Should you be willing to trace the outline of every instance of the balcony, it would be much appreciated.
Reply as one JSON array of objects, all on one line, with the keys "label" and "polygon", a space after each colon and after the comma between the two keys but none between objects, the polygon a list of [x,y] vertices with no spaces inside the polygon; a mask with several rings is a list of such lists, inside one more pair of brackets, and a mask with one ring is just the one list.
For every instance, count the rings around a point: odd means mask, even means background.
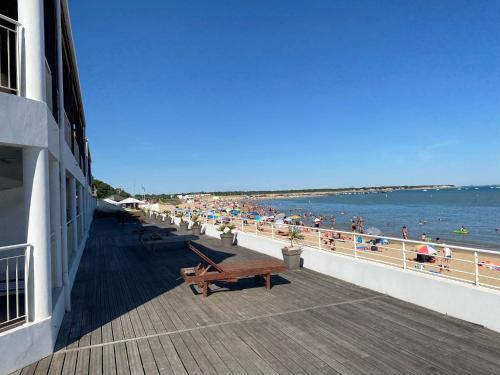
[{"label": "balcony", "polygon": [[20,75],[19,77],[20,71],[18,64],[20,60],[19,57],[19,36],[21,27],[18,22],[10,18],[0,14],[0,92],[2,92],[19,95],[20,91]]}]

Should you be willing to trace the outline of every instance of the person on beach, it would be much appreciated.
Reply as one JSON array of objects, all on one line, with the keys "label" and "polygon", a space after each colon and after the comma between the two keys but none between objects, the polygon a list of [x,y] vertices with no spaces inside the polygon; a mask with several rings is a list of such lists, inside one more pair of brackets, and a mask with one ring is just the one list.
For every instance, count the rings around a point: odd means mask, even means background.
[{"label": "person on beach", "polygon": [[327,231],[327,237],[328,243],[327,243],[332,251],[336,250],[335,249],[334,229],[333,227],[332,227],[330,231]]},{"label": "person on beach", "polygon": [[427,242],[427,237],[426,233],[422,233],[421,238],[421,240]]},{"label": "person on beach", "polygon": [[402,238],[405,240],[409,239],[408,238],[408,230],[406,226],[407,225],[403,225],[402,230]]},{"label": "person on beach", "polygon": [[443,244],[443,257],[441,267],[443,269],[447,269],[449,272],[450,270],[450,263],[452,256],[452,252],[450,248],[445,244]]},{"label": "person on beach", "polygon": [[331,220],[332,224],[332,229],[335,227],[336,223],[336,217],[334,216],[333,215]]},{"label": "person on beach", "polygon": [[314,226],[315,228],[319,228],[321,221],[321,219],[317,217],[314,220]]},{"label": "person on beach", "polygon": [[353,220],[355,219],[351,220],[351,228],[352,232],[356,232],[356,230],[357,226],[355,221]]}]

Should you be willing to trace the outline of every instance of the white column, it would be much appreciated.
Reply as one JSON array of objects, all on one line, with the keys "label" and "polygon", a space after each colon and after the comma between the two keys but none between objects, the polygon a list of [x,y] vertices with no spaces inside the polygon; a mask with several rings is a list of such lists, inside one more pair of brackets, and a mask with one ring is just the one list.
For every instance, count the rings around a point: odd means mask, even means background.
[{"label": "white column", "polygon": [[[78,250],[78,245],[76,215],[76,181],[74,177],[70,176],[69,179],[70,182],[69,187],[70,188],[69,195],[69,206],[70,220],[72,220],[72,225],[71,225],[73,237],[73,254]],[[71,265],[69,263],[69,268]]]},{"label": "white column", "polygon": [[18,2],[18,18],[24,29],[24,33],[22,43],[22,52],[24,68],[22,74],[24,85],[24,93],[28,98],[40,101],[45,101],[46,87],[45,71],[44,30],[44,15],[43,0],[22,0]]},{"label": "white column", "polygon": [[50,316],[52,311],[51,280],[50,235],[49,196],[49,162],[47,149],[26,146],[23,150],[23,179],[27,236],[27,242],[33,246],[30,266],[28,290],[29,302],[29,319],[36,321]]},{"label": "white column", "polygon": [[83,201],[83,188],[81,184],[77,182],[78,201],[77,199],[79,217],[77,221],[78,227],[81,229],[78,231],[80,235],[80,238],[78,238],[78,244],[80,247],[84,232],[84,227],[83,222],[84,222]]},{"label": "white column", "polygon": [[58,288],[62,287],[62,256],[61,233],[61,201],[59,167],[59,162],[56,160],[50,162],[50,200],[51,204],[50,211],[51,224],[52,230],[55,235],[56,250],[55,259],[52,259],[52,266],[55,266],[55,275],[56,279],[53,281]]}]

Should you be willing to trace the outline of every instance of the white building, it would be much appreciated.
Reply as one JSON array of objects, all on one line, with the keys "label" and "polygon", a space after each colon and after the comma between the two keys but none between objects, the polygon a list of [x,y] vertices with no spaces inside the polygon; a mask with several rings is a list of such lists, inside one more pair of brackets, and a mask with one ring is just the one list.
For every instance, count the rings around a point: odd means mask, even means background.
[{"label": "white building", "polygon": [[0,359],[0,374],[19,368],[52,352],[64,312],[71,309],[70,293],[91,223],[95,202],[91,194],[91,155],[85,133],[86,126],[68,8],[67,0],[0,0],[0,7]]}]

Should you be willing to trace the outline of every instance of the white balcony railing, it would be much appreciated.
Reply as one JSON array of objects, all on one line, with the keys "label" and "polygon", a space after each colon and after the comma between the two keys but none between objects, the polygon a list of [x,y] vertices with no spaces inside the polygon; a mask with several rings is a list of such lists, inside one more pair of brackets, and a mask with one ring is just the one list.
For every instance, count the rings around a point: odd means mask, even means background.
[{"label": "white balcony railing", "polygon": [[27,321],[28,319],[28,290],[29,262],[31,249],[31,245],[27,244],[18,244],[16,245],[0,247],[0,332],[11,327]]},{"label": "white balcony railing", "polygon": [[20,62],[19,53],[19,36],[21,27],[20,23],[10,18],[0,14],[0,92],[5,92],[19,95],[20,91],[19,88],[20,77],[19,60]]}]

